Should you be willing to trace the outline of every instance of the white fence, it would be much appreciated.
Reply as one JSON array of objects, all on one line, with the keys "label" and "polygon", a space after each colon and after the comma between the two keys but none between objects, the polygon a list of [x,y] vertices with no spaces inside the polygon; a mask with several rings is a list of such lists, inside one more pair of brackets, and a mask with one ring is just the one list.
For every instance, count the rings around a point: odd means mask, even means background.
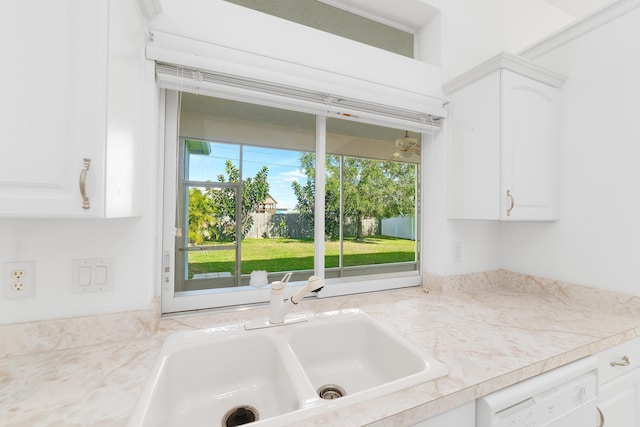
[{"label": "white fence", "polygon": [[382,219],[382,235],[387,236],[415,240],[415,221],[413,217],[403,216],[405,217],[397,217],[385,219]]},{"label": "white fence", "polygon": [[[296,213],[284,214],[252,213],[253,221],[253,225],[246,235],[245,238],[255,238],[288,237],[294,238],[309,237],[313,237],[313,231],[306,222]],[[414,218],[405,216],[386,219],[382,219],[381,224],[374,218],[368,218],[363,221],[363,234],[367,236],[379,234],[386,236],[415,240],[415,223]],[[355,235],[355,223],[352,221],[346,221],[344,235]]]}]

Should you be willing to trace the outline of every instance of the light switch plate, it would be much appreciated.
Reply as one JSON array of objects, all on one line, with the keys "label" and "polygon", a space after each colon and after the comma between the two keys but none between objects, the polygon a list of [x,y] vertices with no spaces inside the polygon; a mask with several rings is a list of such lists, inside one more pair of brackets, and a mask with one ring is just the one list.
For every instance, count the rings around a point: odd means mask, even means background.
[{"label": "light switch plate", "polygon": [[73,272],[72,287],[72,293],[84,293],[112,291],[114,287],[115,262],[113,258],[97,258],[93,259],[78,259],[72,261],[72,270]]}]

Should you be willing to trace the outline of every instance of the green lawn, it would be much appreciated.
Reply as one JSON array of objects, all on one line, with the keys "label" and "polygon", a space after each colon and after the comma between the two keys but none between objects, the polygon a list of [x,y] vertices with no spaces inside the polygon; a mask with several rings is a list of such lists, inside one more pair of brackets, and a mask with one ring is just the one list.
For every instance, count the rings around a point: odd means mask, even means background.
[{"label": "green lawn", "polygon": [[[254,270],[265,270],[273,272],[282,271],[313,270],[313,252],[314,248],[312,239],[286,239],[245,239],[242,243],[242,274],[248,274]],[[345,240],[343,244],[344,248],[344,266],[353,266],[414,261],[415,254],[414,250],[415,242],[411,240],[380,236],[369,236],[363,241]],[[209,251],[189,252],[189,277],[196,273],[234,271],[235,250],[228,251]],[[339,241],[327,241],[325,245],[325,267],[338,267],[339,247]]]}]

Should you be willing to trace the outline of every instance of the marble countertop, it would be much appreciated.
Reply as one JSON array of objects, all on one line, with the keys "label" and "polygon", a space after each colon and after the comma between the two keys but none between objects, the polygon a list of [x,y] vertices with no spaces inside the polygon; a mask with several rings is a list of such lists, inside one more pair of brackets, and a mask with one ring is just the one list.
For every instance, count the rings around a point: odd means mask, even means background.
[{"label": "marble countertop", "polygon": [[[364,294],[303,301],[298,313],[315,313],[350,308],[359,308],[401,335],[423,352],[443,362],[449,369],[449,376],[309,420],[305,425],[314,426],[408,425],[466,403],[481,396],[612,346],[640,335],[639,298],[503,272],[496,275],[480,274],[455,279],[429,278],[426,282],[430,293],[418,287]],[[0,426],[125,426],[167,336],[174,332],[268,318],[268,308],[263,306],[250,309],[222,311],[162,319],[148,336],[124,338],[96,344],[17,354],[7,354],[0,358]]]}]

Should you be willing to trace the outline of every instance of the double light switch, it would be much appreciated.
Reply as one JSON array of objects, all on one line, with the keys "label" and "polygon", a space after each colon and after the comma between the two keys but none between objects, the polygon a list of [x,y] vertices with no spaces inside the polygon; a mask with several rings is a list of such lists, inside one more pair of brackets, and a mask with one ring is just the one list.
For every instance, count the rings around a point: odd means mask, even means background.
[{"label": "double light switch", "polygon": [[99,258],[95,259],[81,259],[72,261],[73,275],[73,282],[72,291],[75,293],[96,292],[109,291],[113,290],[114,264],[113,258]]}]

